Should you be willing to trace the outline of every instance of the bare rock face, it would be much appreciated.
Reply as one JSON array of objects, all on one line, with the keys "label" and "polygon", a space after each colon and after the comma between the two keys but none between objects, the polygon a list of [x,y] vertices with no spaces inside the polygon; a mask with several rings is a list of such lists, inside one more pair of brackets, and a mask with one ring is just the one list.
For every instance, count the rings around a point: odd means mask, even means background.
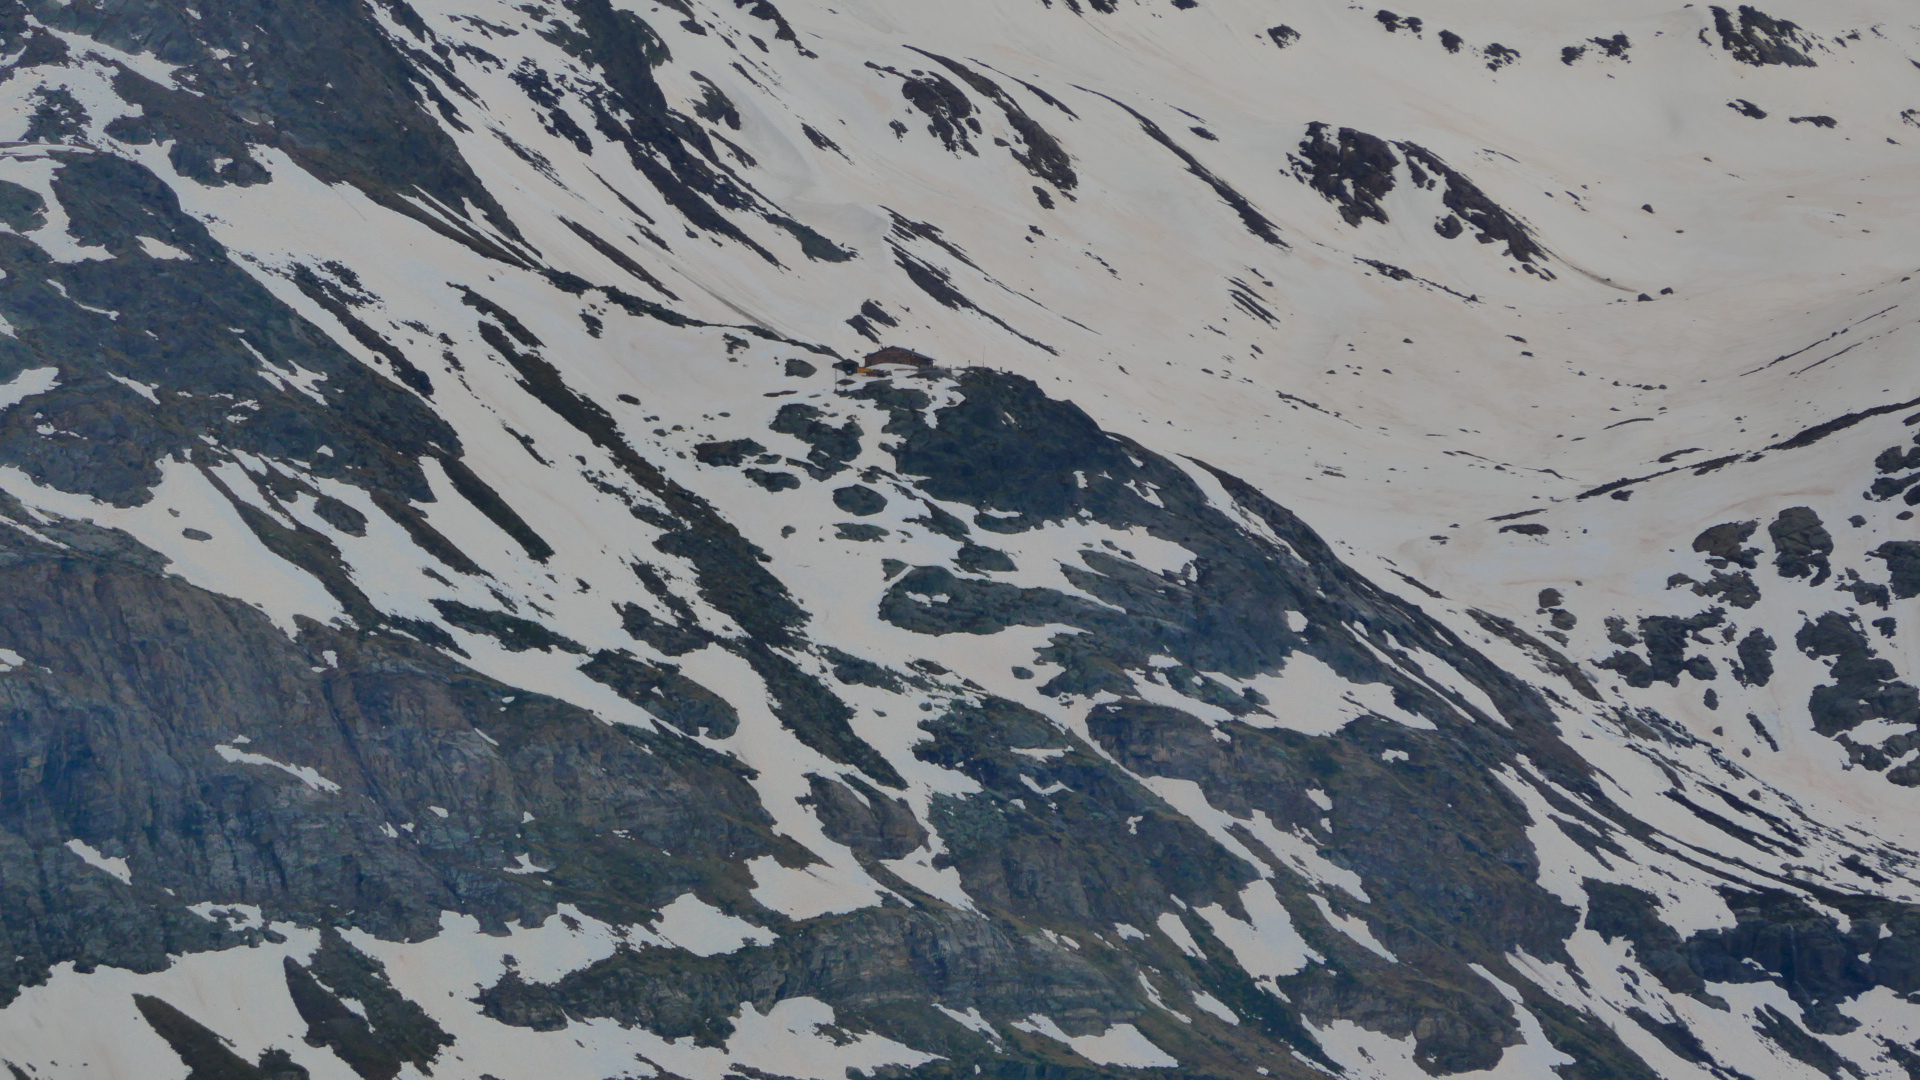
[{"label": "bare rock face", "polygon": [[[248,605],[157,576],[116,550],[85,557],[16,538],[6,550],[4,605],[16,650],[35,659],[10,670],[4,684],[9,745],[6,757],[9,937],[20,957],[10,970],[9,997],[60,962],[159,970],[172,954],[242,941],[250,935],[188,912],[197,903],[255,905],[267,919],[329,925],[339,919],[403,941],[436,933],[442,910],[469,912],[489,927],[548,918],[570,870],[549,879],[501,874],[523,852],[548,862],[547,845],[590,852],[575,886],[635,916],[699,874],[707,858],[750,858],[779,846],[734,766],[680,737],[613,728],[566,704],[503,687],[391,633],[340,633],[312,624],[290,639]],[[118,884],[80,860],[56,856],[71,839],[139,870]],[[104,547],[129,538],[95,531],[85,538]],[[612,839],[615,829],[654,846],[641,848]]]}]

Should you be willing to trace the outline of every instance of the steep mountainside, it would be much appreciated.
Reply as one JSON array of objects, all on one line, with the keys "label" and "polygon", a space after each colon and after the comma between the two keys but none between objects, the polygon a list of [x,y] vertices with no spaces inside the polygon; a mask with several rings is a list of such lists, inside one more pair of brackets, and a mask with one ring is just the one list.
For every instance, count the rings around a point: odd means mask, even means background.
[{"label": "steep mountainside", "polygon": [[1892,0],[1771,0],[1766,10],[1647,0],[1430,0],[1423,10],[1245,0],[554,0],[0,0],[0,1061],[14,1080],[1117,1078],[1920,1079],[1920,387],[1912,373],[1920,27]]}]

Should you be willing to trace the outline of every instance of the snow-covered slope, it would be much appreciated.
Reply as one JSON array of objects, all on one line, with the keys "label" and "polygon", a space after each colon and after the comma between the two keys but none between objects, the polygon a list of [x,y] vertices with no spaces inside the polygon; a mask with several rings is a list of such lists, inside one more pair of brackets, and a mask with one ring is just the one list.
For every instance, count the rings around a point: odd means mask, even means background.
[{"label": "snow-covered slope", "polygon": [[261,0],[4,0],[0,24],[0,980],[0,1058],[16,1077],[1235,1077],[1920,1077],[1920,701],[1910,604],[1920,593],[1920,390],[1909,371],[1920,28],[1894,3],[1436,2],[1421,10],[1243,0],[710,1]]}]

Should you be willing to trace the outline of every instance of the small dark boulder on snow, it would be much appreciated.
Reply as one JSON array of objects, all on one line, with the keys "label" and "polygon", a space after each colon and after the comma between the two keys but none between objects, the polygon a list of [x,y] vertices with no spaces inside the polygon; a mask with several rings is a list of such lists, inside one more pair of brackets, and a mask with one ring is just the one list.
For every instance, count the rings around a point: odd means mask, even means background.
[{"label": "small dark boulder on snow", "polygon": [[1830,576],[1828,557],[1833,550],[1833,541],[1817,514],[1809,507],[1793,507],[1782,511],[1767,528],[1776,550],[1775,564],[1781,576],[1795,578],[1813,576],[1809,584],[1820,585]]},{"label": "small dark boulder on snow", "polygon": [[1891,575],[1891,587],[1895,598],[1904,599],[1920,596],[1920,542],[1908,541],[1890,541],[1869,552],[1869,557],[1885,559]]},{"label": "small dark boulder on snow", "polygon": [[766,448],[752,439],[736,439],[697,444],[694,448],[695,457],[701,464],[724,467],[736,467],[742,464],[747,457],[764,453]]},{"label": "small dark boulder on snow", "polygon": [[1721,523],[1706,529],[1693,540],[1692,551],[1707,555],[1710,565],[1722,568],[1734,562],[1747,569],[1756,569],[1759,549],[1742,546],[1757,529],[1759,522],[1755,521]]},{"label": "small dark boulder on snow", "polygon": [[1737,61],[1754,66],[1779,65],[1813,67],[1817,64],[1801,50],[1812,45],[1796,24],[1786,20],[1776,20],[1747,4],[1738,8],[1738,19],[1719,6],[1710,7],[1723,48]]},{"label": "small dark boulder on snow", "polygon": [[859,516],[870,516],[880,512],[887,506],[887,499],[880,493],[865,485],[855,484],[836,489],[832,495],[834,504],[843,511]]}]

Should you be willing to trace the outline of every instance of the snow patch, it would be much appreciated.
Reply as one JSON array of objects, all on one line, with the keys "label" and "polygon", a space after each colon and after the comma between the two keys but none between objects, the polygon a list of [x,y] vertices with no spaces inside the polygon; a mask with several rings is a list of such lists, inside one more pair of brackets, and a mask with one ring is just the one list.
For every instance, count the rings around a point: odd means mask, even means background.
[{"label": "snow patch", "polygon": [[1284,977],[1300,971],[1310,963],[1320,962],[1323,958],[1307,944],[1294,927],[1292,920],[1269,880],[1263,879],[1251,883],[1242,890],[1239,899],[1252,922],[1245,922],[1228,914],[1221,904],[1196,909],[1196,914],[1206,920],[1215,935],[1232,953],[1239,966],[1255,979]]},{"label": "snow patch", "polygon": [[1156,925],[1181,951],[1196,959],[1204,959],[1204,955],[1179,916],[1172,912],[1166,912],[1159,915]]},{"label": "snow patch", "polygon": [[531,860],[529,852],[516,855],[514,865],[500,868],[507,873],[517,875],[530,875],[550,872],[551,867],[541,867],[534,864]]},{"label": "snow patch", "polygon": [[970,1006],[965,1012],[959,1012],[936,1002],[934,1008],[954,1022],[967,1029],[983,1035],[997,1042],[1001,1041],[1001,1034],[979,1012],[977,1007]]},{"label": "snow patch", "polygon": [[1327,900],[1316,893],[1312,899],[1328,923],[1356,942],[1390,962],[1397,962],[1397,957],[1376,940],[1366,922],[1358,917],[1341,915],[1333,911]]},{"label": "snow patch", "polygon": [[1230,1008],[1213,996],[1203,991],[1194,991],[1191,996],[1195,1006],[1230,1024],[1237,1025],[1241,1023],[1240,1019]]},{"label": "snow patch", "polygon": [[653,933],[673,945],[703,957],[735,952],[748,945],[767,945],[778,938],[774,933],[744,920],[727,914],[701,900],[692,893],[685,893],[664,907],[652,929]]},{"label": "snow patch", "polygon": [[72,839],[67,842],[65,846],[87,864],[110,875],[124,884],[131,884],[131,872],[124,858],[103,856],[98,850],[80,839]]},{"label": "snow patch", "polygon": [[797,920],[856,910],[873,905],[878,899],[871,879],[861,873],[826,864],[816,864],[801,868],[785,868],[772,856],[759,856],[746,864],[756,884],[751,894],[757,902]]},{"label": "snow patch", "polygon": [[1100,1035],[1069,1036],[1050,1018],[1041,1014],[1033,1014],[1023,1021],[1016,1021],[1011,1026],[1067,1044],[1079,1055],[1098,1065],[1137,1068],[1178,1068],[1178,1061],[1154,1044],[1131,1023],[1115,1024]]},{"label": "snow patch", "polygon": [[1279,674],[1259,674],[1244,682],[1268,700],[1272,717],[1252,713],[1242,718],[1248,724],[1264,728],[1285,728],[1313,735],[1332,735],[1362,716],[1377,716],[1419,729],[1434,730],[1433,722],[1401,709],[1394,701],[1393,689],[1385,683],[1353,683],[1338,675],[1330,666],[1305,651],[1292,652]]},{"label": "snow patch", "polygon": [[149,236],[141,235],[136,238],[143,251],[151,258],[162,260],[190,260],[192,256],[178,248]]},{"label": "snow patch", "polygon": [[154,404],[159,404],[159,399],[156,393],[158,385],[145,383],[123,376],[115,374],[108,374],[111,379]]},{"label": "snow patch", "polygon": [[221,758],[229,762],[270,767],[280,770],[298,779],[310,789],[330,793],[338,793],[341,789],[339,785],[323,776],[313,767],[288,764],[260,754],[240,750],[230,744],[218,744],[213,749]]},{"label": "snow patch", "polygon": [[54,367],[24,369],[12,379],[0,386],[0,410],[10,408],[29,397],[48,392],[59,385],[59,369]]}]

